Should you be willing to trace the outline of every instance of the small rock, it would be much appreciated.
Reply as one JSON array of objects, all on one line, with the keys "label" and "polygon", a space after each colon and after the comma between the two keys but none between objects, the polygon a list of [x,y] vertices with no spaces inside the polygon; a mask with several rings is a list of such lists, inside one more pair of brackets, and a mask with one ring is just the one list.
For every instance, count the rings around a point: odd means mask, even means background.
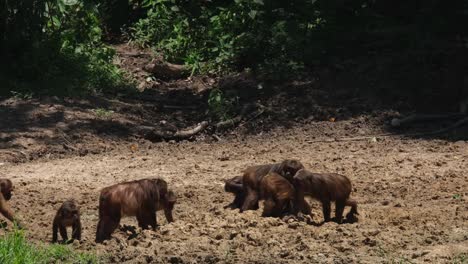
[{"label": "small rock", "polygon": [[289,223],[288,224],[288,228],[295,229],[299,226],[299,223],[297,222],[291,222]]},{"label": "small rock", "polygon": [[364,239],[363,242],[365,245],[372,246],[370,247],[376,246],[377,242],[374,240],[367,237],[367,238]]}]

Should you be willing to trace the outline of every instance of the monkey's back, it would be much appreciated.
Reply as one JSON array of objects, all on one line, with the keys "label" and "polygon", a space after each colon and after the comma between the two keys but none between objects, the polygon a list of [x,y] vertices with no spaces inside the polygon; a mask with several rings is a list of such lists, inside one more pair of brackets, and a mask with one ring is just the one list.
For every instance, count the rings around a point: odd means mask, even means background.
[{"label": "monkey's back", "polygon": [[294,188],[292,184],[285,178],[277,173],[271,172],[264,176],[260,184],[261,186],[260,190],[261,190],[260,194],[263,198],[267,198],[272,197],[279,200],[292,199],[294,198]]},{"label": "monkey's back", "polygon": [[279,165],[279,163],[274,164],[257,165],[246,168],[243,172],[243,176],[242,180],[244,185],[249,185],[255,188],[256,190],[259,186],[258,185],[264,176],[268,174],[270,171],[274,171]]},{"label": "monkey's back", "polygon": [[324,199],[331,200],[346,200],[350,195],[352,188],[351,181],[345,176],[340,174],[334,173],[313,173],[309,171],[305,170],[300,170],[294,177],[295,184],[293,185],[297,188],[302,188],[306,194],[320,200]]},{"label": "monkey's back", "polygon": [[[120,208],[121,214],[124,216],[135,216],[140,210],[141,206],[153,205],[151,207],[157,208],[159,201],[159,188],[153,179],[143,179],[134,181],[119,183],[102,189],[100,196],[100,204],[108,204]],[[166,185],[166,191],[167,189],[167,183]]]}]

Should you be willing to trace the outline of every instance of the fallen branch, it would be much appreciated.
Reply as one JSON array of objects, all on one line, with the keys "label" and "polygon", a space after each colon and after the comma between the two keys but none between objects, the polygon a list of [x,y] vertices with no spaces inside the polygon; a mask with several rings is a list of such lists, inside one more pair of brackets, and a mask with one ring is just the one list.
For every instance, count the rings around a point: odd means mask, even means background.
[{"label": "fallen branch", "polygon": [[223,121],[221,121],[215,124],[216,129],[224,129],[235,126],[236,125],[241,122],[243,117],[240,115],[235,117],[234,118]]},{"label": "fallen branch", "polygon": [[140,135],[147,139],[154,141],[165,140],[180,140],[189,138],[199,133],[208,127],[209,123],[207,121],[203,121],[195,127],[191,129],[179,130],[174,132],[172,131],[164,130],[162,131],[155,127],[149,126],[139,126],[134,129],[136,134]]},{"label": "fallen branch", "polygon": [[265,112],[265,109],[260,109],[262,110],[257,111],[257,113],[249,119],[243,122],[240,126],[241,127],[245,125],[246,123],[250,122],[255,119],[257,118]]},{"label": "fallen branch", "polygon": [[187,105],[183,106],[179,105],[163,105],[163,108],[168,109],[189,109],[194,110],[198,108],[197,106],[193,105]]},{"label": "fallen branch", "polygon": [[449,114],[415,114],[408,116],[404,118],[395,118],[391,120],[391,126],[394,127],[399,127],[407,125],[412,123],[425,121],[441,119],[458,119],[462,117],[467,116],[465,115],[456,113],[453,113]]}]

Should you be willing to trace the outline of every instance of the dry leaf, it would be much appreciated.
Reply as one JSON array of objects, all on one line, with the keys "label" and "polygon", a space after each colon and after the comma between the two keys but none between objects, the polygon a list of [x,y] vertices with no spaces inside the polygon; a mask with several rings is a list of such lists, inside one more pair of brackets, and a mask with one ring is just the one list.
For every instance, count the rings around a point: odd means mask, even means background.
[{"label": "dry leaf", "polygon": [[136,152],[138,149],[138,145],[136,144],[132,144],[130,147],[130,148],[132,152]]}]

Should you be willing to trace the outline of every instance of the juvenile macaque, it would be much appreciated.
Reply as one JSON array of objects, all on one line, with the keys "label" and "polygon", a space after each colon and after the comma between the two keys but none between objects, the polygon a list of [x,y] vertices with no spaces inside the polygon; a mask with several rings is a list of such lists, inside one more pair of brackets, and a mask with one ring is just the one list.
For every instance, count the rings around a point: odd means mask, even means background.
[{"label": "juvenile macaque", "polygon": [[81,240],[81,227],[80,214],[79,207],[76,205],[74,200],[66,200],[61,206],[58,210],[53,221],[53,237],[52,242],[56,243],[58,239],[58,234],[57,236],[58,231],[59,231],[64,243],[68,241],[68,239],[66,227],[72,227],[72,239]]},{"label": "juvenile macaque", "polygon": [[140,228],[147,229],[151,226],[153,230],[157,227],[156,211],[163,210],[166,218],[168,222],[173,222],[172,210],[176,201],[176,196],[168,187],[166,181],[158,178],[152,178],[120,183],[105,188],[101,191],[99,203],[99,219],[96,236],[96,242],[101,242],[104,240],[109,239],[113,231],[118,227],[121,217],[126,216],[136,216]]},{"label": "juvenile macaque", "polygon": [[243,182],[243,187],[245,195],[245,200],[241,208],[241,212],[247,210],[254,210],[258,209],[259,192],[259,188],[262,178],[270,172],[274,172],[284,177],[292,183],[293,177],[297,171],[304,168],[301,162],[297,160],[285,160],[281,163],[262,165],[254,166],[247,168],[244,172],[242,180]]},{"label": "juvenile macaque", "polygon": [[260,198],[265,200],[262,216],[267,217],[271,216],[276,217],[282,216],[284,214],[292,211],[293,207],[294,195],[295,194],[293,185],[285,178],[277,173],[271,172],[262,178],[260,185]]},{"label": "juvenile macaque", "polygon": [[22,228],[22,225],[19,220],[15,218],[14,214],[7,201],[11,199],[12,195],[13,187],[11,180],[7,179],[0,179],[0,212],[4,217],[13,222],[20,228]]},{"label": "juvenile macaque", "polygon": [[225,181],[225,186],[224,188],[226,192],[229,192],[234,194],[235,196],[233,202],[223,208],[229,208],[234,209],[241,208],[242,205],[245,199],[245,193],[243,187],[242,180],[242,176],[236,176],[230,179],[226,180]]},{"label": "juvenile macaque", "polygon": [[347,215],[347,220],[351,222],[355,220],[355,215],[357,215],[357,203],[353,200],[349,198],[352,188],[350,180],[345,176],[333,173],[313,173],[303,169],[296,173],[293,179],[293,183],[296,193],[295,203],[296,211],[301,211],[302,213],[309,214],[311,210],[309,204],[304,199],[305,196],[309,196],[316,199],[322,203],[324,219],[326,223],[331,220],[330,215],[331,202],[334,201],[336,206],[335,217],[336,222],[341,223],[345,206],[351,206],[351,210]]}]

